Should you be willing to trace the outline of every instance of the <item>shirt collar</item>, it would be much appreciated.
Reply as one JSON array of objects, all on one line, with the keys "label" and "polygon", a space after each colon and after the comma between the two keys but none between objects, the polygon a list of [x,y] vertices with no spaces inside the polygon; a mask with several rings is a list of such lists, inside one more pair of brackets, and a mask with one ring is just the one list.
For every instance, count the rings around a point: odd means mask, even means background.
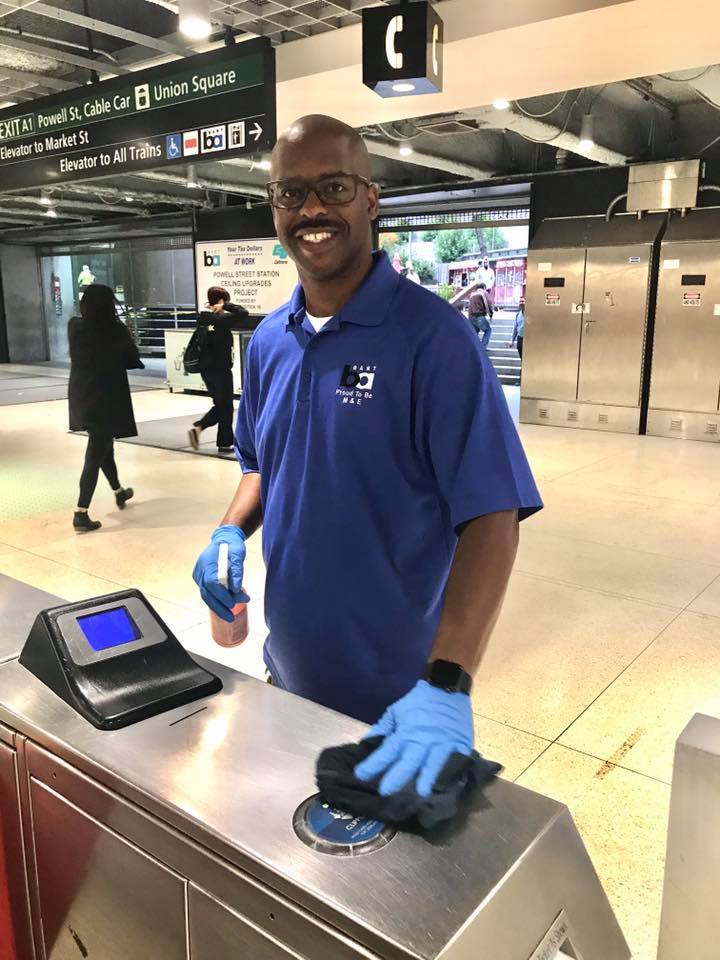
[{"label": "shirt collar", "polygon": [[[377,250],[373,255],[373,264],[370,271],[361,285],[351,298],[341,309],[336,316],[340,323],[348,322],[368,326],[375,326],[383,323],[400,281],[400,276],[393,268],[385,252]],[[302,324],[306,310],[303,287],[298,283],[289,302],[289,326]]]}]

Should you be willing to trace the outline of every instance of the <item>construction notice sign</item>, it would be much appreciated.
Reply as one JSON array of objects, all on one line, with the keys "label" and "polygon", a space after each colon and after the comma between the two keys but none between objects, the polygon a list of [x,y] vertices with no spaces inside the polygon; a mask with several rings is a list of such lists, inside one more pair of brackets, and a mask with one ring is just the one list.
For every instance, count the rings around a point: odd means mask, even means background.
[{"label": "construction notice sign", "polygon": [[259,39],[169,63],[0,111],[0,190],[42,186],[88,178],[114,176],[195,159],[224,159],[230,156],[261,153],[271,148],[276,138],[275,54],[267,41]]},{"label": "construction notice sign", "polygon": [[198,306],[198,310],[206,310],[207,290],[214,285],[228,290],[232,302],[244,307],[251,315],[264,316],[281,306],[289,300],[298,281],[295,265],[289,258],[284,248],[277,239],[255,239],[249,240],[207,242],[197,243],[195,247]]}]

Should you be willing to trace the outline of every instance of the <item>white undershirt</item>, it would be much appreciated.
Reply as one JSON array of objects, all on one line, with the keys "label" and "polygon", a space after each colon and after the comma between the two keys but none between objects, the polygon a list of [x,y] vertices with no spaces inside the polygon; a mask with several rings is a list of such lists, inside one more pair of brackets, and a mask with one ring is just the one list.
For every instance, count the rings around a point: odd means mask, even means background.
[{"label": "white undershirt", "polygon": [[317,318],[306,311],[306,316],[309,321],[313,327],[317,334],[332,318],[332,317]]}]

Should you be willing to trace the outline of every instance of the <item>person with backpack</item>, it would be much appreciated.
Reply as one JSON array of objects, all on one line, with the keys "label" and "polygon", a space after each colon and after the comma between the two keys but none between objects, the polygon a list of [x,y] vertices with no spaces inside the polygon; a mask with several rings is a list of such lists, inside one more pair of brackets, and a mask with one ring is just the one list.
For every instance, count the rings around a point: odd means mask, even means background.
[{"label": "person with backpack", "polygon": [[[228,291],[220,287],[211,287],[208,291],[208,310],[200,313],[198,317],[198,325],[186,352],[186,371],[190,362],[194,362],[213,401],[213,406],[201,419],[195,422],[189,431],[189,441],[194,450],[198,450],[201,433],[206,428],[217,425],[217,447],[220,454],[232,453],[233,447],[233,378],[232,374],[233,350],[232,333],[249,314],[242,306],[231,303]],[[192,358],[187,357],[188,352],[193,354]]]},{"label": "person with backpack", "polygon": [[122,488],[114,458],[114,439],[138,435],[126,370],[145,368],[128,328],[117,318],[115,297],[111,288],[98,284],[85,286],[80,303],[80,316],[71,318],[68,325],[69,352],[71,364],[68,390],[69,410],[69,426],[71,431],[87,431],[88,439],[84,464],[80,480],[80,493],[73,519],[73,528],[78,533],[95,531],[102,526],[101,522],[91,520],[88,512],[101,469],[110,485],[118,508],[122,510],[134,494],[132,488]]},{"label": "person with backpack", "polygon": [[493,308],[486,290],[486,285],[482,281],[478,287],[470,296],[468,314],[470,320],[478,335],[482,334],[482,345],[487,348],[492,334],[491,322],[493,315]]}]

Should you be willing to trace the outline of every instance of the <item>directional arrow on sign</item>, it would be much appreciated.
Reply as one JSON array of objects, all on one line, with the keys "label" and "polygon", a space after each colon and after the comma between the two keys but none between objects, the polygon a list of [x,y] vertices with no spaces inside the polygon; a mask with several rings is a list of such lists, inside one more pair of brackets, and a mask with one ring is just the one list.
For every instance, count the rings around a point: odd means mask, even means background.
[{"label": "directional arrow on sign", "polygon": [[263,129],[258,122],[255,122],[252,128],[249,132],[256,142],[257,142],[263,133]]}]

